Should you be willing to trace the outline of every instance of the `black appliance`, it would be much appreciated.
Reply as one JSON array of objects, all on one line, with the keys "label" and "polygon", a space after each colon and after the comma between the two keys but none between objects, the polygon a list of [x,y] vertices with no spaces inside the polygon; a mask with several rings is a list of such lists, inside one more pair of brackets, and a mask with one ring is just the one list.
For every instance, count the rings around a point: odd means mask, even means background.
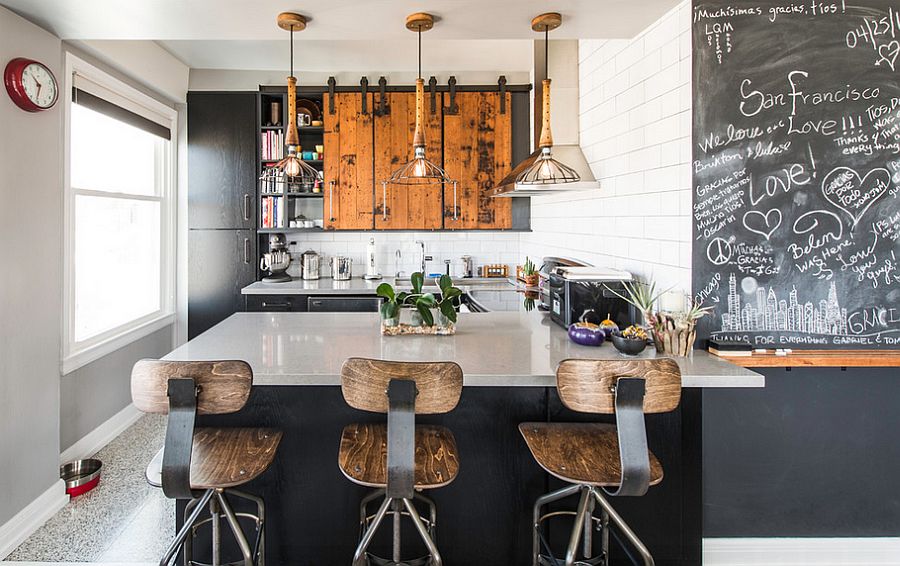
[{"label": "black appliance", "polygon": [[550,311],[552,305],[549,290],[549,281],[551,273],[560,267],[589,267],[592,265],[577,259],[557,257],[544,257],[539,272],[539,284],[541,304],[539,308],[544,311]]},{"label": "black appliance", "polygon": [[548,283],[550,301],[550,316],[553,321],[566,328],[573,323],[583,321],[598,324],[608,317],[622,328],[640,322],[640,313],[629,303],[618,295],[627,296],[624,283],[632,280],[632,276],[626,272],[599,268],[577,267],[559,267],[550,272]]}]

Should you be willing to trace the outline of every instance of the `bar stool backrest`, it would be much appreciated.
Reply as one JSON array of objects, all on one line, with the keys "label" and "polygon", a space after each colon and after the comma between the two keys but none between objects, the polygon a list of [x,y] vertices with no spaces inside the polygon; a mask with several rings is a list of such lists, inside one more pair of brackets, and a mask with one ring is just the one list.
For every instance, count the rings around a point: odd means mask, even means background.
[{"label": "bar stool backrest", "polygon": [[169,410],[168,381],[172,378],[192,378],[198,388],[197,399],[197,413],[209,415],[234,413],[243,408],[248,400],[253,380],[252,368],[245,361],[169,361],[145,359],[137,362],[133,368],[131,380],[132,399],[135,407],[146,413],[167,414]]},{"label": "bar stool backrest", "polygon": [[344,363],[341,371],[343,396],[348,404],[355,409],[380,413],[388,413],[389,401],[386,393],[391,380],[411,380],[416,382],[415,414],[440,414],[449,412],[455,408],[461,395],[463,380],[463,374],[459,365],[453,362],[407,362],[360,358],[349,358]]},{"label": "bar stool backrest", "polygon": [[681,372],[676,362],[668,358],[623,360],[568,359],[561,361],[557,369],[557,387],[560,398],[565,406],[571,410],[579,412],[601,414],[616,414],[615,387],[619,378],[641,378],[645,380],[645,392],[643,402],[643,410],[645,414],[670,412],[676,409],[680,403],[681,389]]}]

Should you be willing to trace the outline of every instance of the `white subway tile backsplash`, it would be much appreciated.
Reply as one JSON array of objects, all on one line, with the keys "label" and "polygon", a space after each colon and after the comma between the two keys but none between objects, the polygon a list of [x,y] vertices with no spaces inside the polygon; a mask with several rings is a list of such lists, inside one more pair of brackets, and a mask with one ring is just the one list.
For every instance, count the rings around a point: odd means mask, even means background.
[{"label": "white subway tile backsplash", "polygon": [[532,233],[520,235],[518,243],[523,256],[570,255],[600,265],[627,269],[639,275],[656,279],[661,286],[690,289],[691,189],[690,162],[691,158],[690,5],[686,0],[632,40],[580,41],[579,54],[581,145],[601,188],[596,191],[563,194],[532,200]]}]

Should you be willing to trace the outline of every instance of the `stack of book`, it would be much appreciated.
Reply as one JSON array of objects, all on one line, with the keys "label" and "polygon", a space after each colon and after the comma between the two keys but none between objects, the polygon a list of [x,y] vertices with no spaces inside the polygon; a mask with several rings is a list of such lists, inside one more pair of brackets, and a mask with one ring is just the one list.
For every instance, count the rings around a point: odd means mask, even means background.
[{"label": "stack of book", "polygon": [[708,341],[708,351],[712,354],[722,357],[750,357],[753,350],[751,344],[746,341],[732,341],[722,340],[711,337]]},{"label": "stack of book", "polygon": [[284,217],[284,199],[275,197],[263,197],[261,200],[261,206],[262,220],[261,224],[262,228],[281,228],[285,226]]},{"label": "stack of book", "polygon": [[261,160],[279,160],[284,158],[284,133],[280,131],[271,130],[262,132],[261,137]]}]

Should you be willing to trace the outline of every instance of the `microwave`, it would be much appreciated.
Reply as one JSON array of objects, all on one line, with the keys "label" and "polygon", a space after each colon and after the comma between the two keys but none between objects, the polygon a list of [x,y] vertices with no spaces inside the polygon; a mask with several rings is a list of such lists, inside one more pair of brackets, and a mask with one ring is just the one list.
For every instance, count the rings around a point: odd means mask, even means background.
[{"label": "microwave", "polygon": [[593,268],[558,268],[550,274],[548,281],[548,293],[550,301],[550,316],[553,321],[565,328],[576,322],[589,322],[597,324],[609,317],[621,328],[640,323],[641,314],[633,306],[620,296],[628,296],[624,283],[632,281],[632,275],[623,271]]}]

